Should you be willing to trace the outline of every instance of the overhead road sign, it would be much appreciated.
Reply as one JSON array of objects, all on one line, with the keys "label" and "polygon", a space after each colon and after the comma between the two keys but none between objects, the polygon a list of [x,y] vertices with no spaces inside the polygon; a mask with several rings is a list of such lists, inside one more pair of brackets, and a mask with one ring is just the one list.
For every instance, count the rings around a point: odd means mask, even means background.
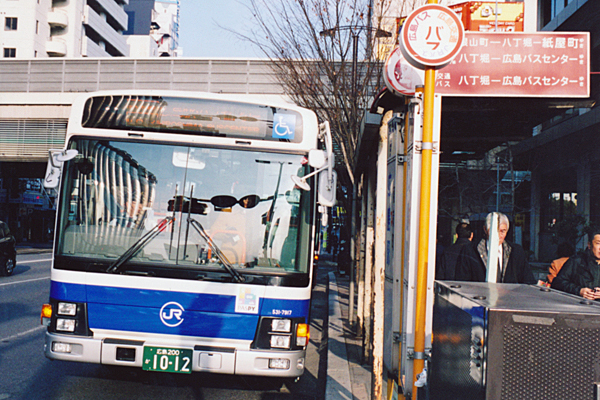
[{"label": "overhead road sign", "polygon": [[589,32],[539,32],[531,33],[509,32],[465,32],[465,41],[461,51],[452,62],[441,71],[437,71],[435,92],[446,96],[529,97],[568,97],[586,98],[590,96],[589,81],[590,71]]}]

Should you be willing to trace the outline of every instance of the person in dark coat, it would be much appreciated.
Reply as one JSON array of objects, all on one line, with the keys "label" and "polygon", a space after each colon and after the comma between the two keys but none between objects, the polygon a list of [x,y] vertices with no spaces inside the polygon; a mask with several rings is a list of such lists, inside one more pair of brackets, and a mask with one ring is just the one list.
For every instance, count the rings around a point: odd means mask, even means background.
[{"label": "person in dark coat", "polygon": [[436,266],[436,272],[435,279],[440,280],[454,280],[455,276],[455,270],[457,261],[462,248],[466,245],[470,245],[473,237],[473,231],[469,223],[465,222],[462,222],[457,225],[455,230],[457,238],[455,243],[445,249],[439,262]]},{"label": "person in dark coat", "polygon": [[[505,240],[510,224],[507,216],[501,213],[497,213],[499,218],[498,230],[499,242],[499,258],[502,262],[498,265],[497,283],[516,283],[535,284],[536,282],[528,262],[524,249],[518,244],[510,243]],[[488,246],[488,241],[485,237],[477,244],[463,247],[457,261],[455,280],[482,282],[486,281],[487,274]],[[488,236],[494,213],[489,213],[486,218],[486,222],[484,228],[484,233]]]},{"label": "person in dark coat", "polygon": [[555,289],[580,296],[590,300],[600,299],[600,227],[591,227],[588,231],[588,247],[583,253],[568,259],[558,273],[556,277],[552,280],[551,287]]}]

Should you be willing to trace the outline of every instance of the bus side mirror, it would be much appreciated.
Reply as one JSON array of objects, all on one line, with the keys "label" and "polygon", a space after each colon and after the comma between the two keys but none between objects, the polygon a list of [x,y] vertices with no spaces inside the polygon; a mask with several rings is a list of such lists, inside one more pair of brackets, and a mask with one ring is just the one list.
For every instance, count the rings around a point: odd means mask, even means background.
[{"label": "bus side mirror", "polygon": [[326,169],[319,174],[318,179],[318,203],[324,206],[329,207],[333,207],[336,202],[337,174],[335,170],[332,171],[331,179]]},{"label": "bus side mirror", "polygon": [[326,121],[319,125],[319,137],[325,144],[325,155],[326,159],[324,165],[325,170],[319,173],[318,188],[318,203],[327,207],[333,207],[336,202],[337,172],[334,170],[335,162],[335,156],[333,150],[333,145],[329,122]]},{"label": "bus side mirror", "polygon": [[49,149],[49,158],[47,166],[44,182],[44,188],[56,188],[60,181],[60,177],[63,163],[70,160],[74,158],[79,154],[77,150],[73,149],[67,150]]},{"label": "bus side mirror", "polygon": [[298,188],[306,191],[310,190],[310,186],[307,182],[307,178],[318,174],[317,188],[318,192],[318,203],[327,207],[335,206],[336,198],[337,174],[334,170],[335,158],[333,151],[332,140],[328,121],[320,125],[319,137],[325,144],[325,150],[320,150],[314,149],[309,151],[308,162],[311,167],[316,168],[316,170],[302,177],[293,175],[292,180]]}]

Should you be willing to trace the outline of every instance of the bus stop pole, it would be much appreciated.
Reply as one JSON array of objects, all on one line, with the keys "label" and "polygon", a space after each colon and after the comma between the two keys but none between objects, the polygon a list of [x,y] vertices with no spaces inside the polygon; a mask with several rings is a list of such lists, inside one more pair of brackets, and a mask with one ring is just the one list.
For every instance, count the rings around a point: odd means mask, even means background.
[{"label": "bus stop pole", "polygon": [[415,312],[414,350],[413,371],[412,398],[417,400],[417,388],[415,384],[417,380],[417,375],[423,371],[425,356],[425,341],[426,307],[429,242],[431,187],[432,159],[433,147],[433,127],[435,83],[435,68],[425,68],[423,111],[423,130],[421,158],[421,171],[420,207],[417,267],[417,280]]}]

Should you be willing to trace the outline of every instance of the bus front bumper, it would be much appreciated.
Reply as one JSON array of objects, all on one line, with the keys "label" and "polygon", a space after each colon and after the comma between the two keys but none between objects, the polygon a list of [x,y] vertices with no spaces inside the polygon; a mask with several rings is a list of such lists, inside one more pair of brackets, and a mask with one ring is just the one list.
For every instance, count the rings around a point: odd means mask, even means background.
[{"label": "bus front bumper", "polygon": [[[303,374],[305,366],[305,351],[246,350],[226,347],[193,345],[189,346],[178,346],[193,349],[191,370],[195,372],[206,372],[228,374],[251,375],[290,378],[298,377]],[[150,340],[96,339],[89,337],[84,337],[58,334],[46,332],[44,350],[46,357],[50,359],[99,364],[137,367],[142,368],[143,360],[144,346],[166,346],[155,340]]]}]

